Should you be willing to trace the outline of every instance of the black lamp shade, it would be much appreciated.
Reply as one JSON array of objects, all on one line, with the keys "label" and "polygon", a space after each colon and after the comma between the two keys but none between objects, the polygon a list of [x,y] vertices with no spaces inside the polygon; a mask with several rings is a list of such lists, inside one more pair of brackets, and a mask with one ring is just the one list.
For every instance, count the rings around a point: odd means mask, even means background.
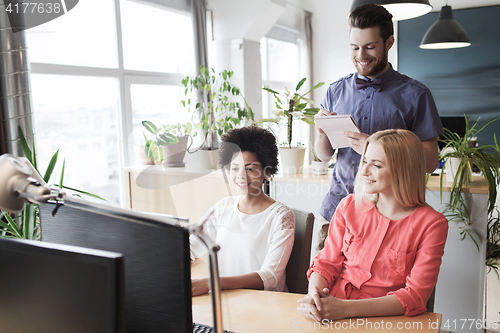
[{"label": "black lamp shade", "polygon": [[351,7],[351,11],[357,7],[365,4],[372,3],[384,6],[393,16],[393,20],[397,21],[402,20],[408,19],[420,16],[426,14],[432,10],[432,5],[430,5],[429,0],[353,0]]},{"label": "black lamp shade", "polygon": [[465,47],[470,45],[469,39],[466,32],[460,23],[454,19],[451,6],[443,6],[438,19],[428,30],[424,36],[421,43],[420,48],[427,49],[441,49],[452,48]]}]

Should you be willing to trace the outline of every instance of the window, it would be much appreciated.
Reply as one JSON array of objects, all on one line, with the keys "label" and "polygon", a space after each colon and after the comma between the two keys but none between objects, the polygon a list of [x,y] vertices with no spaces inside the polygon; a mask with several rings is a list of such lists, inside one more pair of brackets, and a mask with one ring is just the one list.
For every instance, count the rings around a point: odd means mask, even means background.
[{"label": "window", "polygon": [[82,0],[68,13],[46,23],[30,29],[26,31],[29,59],[32,63],[47,63],[65,65],[118,68],[118,58],[116,32],[116,25],[113,0]]},{"label": "window", "polygon": [[187,111],[180,112],[181,88],[181,78],[194,73],[194,57],[191,19],[188,11],[170,8],[152,1],[144,0],[140,2],[129,0],[86,0],[80,2],[68,13],[52,21],[26,31],[29,57],[31,64],[31,77],[35,132],[40,170],[45,170],[53,153],[60,148],[59,161],[51,181],[57,184],[64,157],[66,162],[64,185],[94,193],[114,204],[120,204],[122,193],[122,168],[137,161],[133,152],[129,152],[128,145],[143,145],[141,120],[153,120],[160,114],[168,121],[187,121]]},{"label": "window", "polygon": [[189,73],[194,72],[194,44],[192,34],[191,16],[179,14],[126,0],[121,0],[122,27],[123,35],[124,63],[126,69],[171,73]]},{"label": "window", "polygon": [[[299,44],[267,37],[261,40],[261,48],[262,70],[263,85],[283,94],[285,93],[285,87],[294,92],[295,88],[300,79],[300,61]],[[307,125],[300,121],[294,121],[292,130],[293,130],[292,145],[298,142],[308,145],[308,133]],[[263,117],[274,117],[273,112],[276,109],[274,96],[263,90],[262,101],[263,99]],[[270,127],[277,137],[279,143],[287,142],[286,124],[277,125],[271,124]],[[273,28],[271,32],[277,29]]]}]

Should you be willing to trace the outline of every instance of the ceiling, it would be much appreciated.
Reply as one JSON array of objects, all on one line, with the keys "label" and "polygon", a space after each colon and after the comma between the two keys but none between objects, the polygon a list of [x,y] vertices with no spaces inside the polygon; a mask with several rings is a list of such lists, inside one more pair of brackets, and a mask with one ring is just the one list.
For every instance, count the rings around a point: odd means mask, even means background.
[{"label": "ceiling", "polygon": [[487,6],[496,5],[500,5],[500,0],[429,0],[431,5],[433,6],[433,11],[440,11],[441,7],[447,4],[454,9],[467,8]]}]

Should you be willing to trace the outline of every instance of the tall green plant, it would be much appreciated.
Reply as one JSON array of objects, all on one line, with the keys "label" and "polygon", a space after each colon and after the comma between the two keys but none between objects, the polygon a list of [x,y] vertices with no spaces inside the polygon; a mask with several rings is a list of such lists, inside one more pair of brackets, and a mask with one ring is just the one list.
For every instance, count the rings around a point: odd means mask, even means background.
[{"label": "tall green plant", "polygon": [[286,122],[287,130],[287,139],[288,147],[291,148],[293,123],[294,119],[303,121],[310,125],[314,125],[314,117],[318,112],[320,108],[311,107],[307,108],[308,104],[314,105],[314,102],[306,97],[310,92],[324,85],[324,82],[319,83],[302,95],[298,92],[305,82],[307,78],[302,78],[295,87],[295,92],[292,93],[288,88],[285,88],[286,92],[283,94],[267,87],[263,87],[264,90],[272,94],[276,98],[275,105],[277,109],[273,113],[277,116],[274,118],[263,118],[256,122],[260,123],[269,122],[277,123],[277,124],[284,120]]},{"label": "tall green plant", "polygon": [[[0,235],[6,237],[22,238],[26,239],[35,240],[39,240],[39,213],[38,204],[30,203],[25,203],[23,209],[20,213],[13,216],[3,210],[0,214]],[[19,126],[18,131],[24,155],[47,184],[49,184],[50,180],[58,159],[59,150],[56,151],[52,157],[46,170],[43,174],[39,171],[36,158],[35,145],[30,148],[20,127]],[[100,196],[84,191],[69,187],[63,185],[65,165],[65,160],[63,160],[61,175],[58,184],[53,184],[62,189],[67,189],[77,193],[73,195],[83,194],[103,200]]]},{"label": "tall green plant", "polygon": [[[200,75],[193,77],[187,77],[182,80],[182,83],[185,88],[185,93],[186,99],[181,101],[182,105],[191,113],[193,113],[193,122],[197,123],[197,127],[203,131],[205,136],[203,145],[211,149],[214,148],[214,138],[216,134],[221,135],[225,134],[228,130],[249,120],[253,122],[254,118],[253,112],[244,98],[240,91],[230,80],[234,73],[230,71],[225,70],[217,74],[213,68],[206,68],[200,65]],[[237,101],[238,97],[242,99],[244,107]]]},{"label": "tall green plant", "polygon": [[[444,151],[448,148],[452,149],[439,157],[446,161],[453,156],[461,159],[456,175],[451,186],[450,203],[450,208],[454,211],[458,209],[461,193],[469,194],[469,184],[472,179],[472,163],[476,165],[483,174],[486,181],[489,187],[488,212],[491,212],[494,208],[497,195],[497,187],[500,183],[500,150],[496,138],[494,134],[494,145],[485,145],[477,147],[471,147],[469,143],[470,137],[475,137],[486,128],[489,124],[500,119],[498,118],[490,121],[482,127],[478,129],[478,124],[479,118],[469,129],[469,121],[465,115],[465,134],[463,137],[445,128],[445,132],[440,140],[445,144]],[[443,173],[441,173],[440,182],[441,198],[442,200]]]},{"label": "tall green plant", "polygon": [[494,270],[500,280],[499,270],[500,266],[497,261],[500,257],[500,212],[498,208],[495,208],[488,216],[487,242],[486,255],[486,264],[489,269],[489,271]]},{"label": "tall green plant", "polygon": [[[471,227],[472,222],[467,205],[469,195],[469,184],[472,179],[472,164],[476,165],[481,171],[489,187],[487,213],[488,218],[486,265],[490,270],[492,269],[498,274],[499,265],[494,259],[500,257],[500,221],[498,217],[498,211],[495,207],[497,195],[497,188],[500,183],[500,151],[497,140],[494,134],[494,145],[485,145],[477,147],[468,144],[471,137],[475,137],[493,122],[499,120],[500,118],[492,120],[482,127],[478,127],[479,118],[470,128],[467,117],[465,116],[466,129],[463,137],[447,129],[443,135],[441,141],[446,144],[443,151],[447,148],[452,148],[440,156],[446,162],[449,158],[456,157],[462,159],[459,165],[450,190],[450,200],[446,207],[448,211],[446,215],[449,220],[457,222],[460,226],[462,239],[468,236],[472,239],[479,251],[479,245],[476,234]],[[443,173],[441,173],[440,183],[441,201],[443,192]]]}]

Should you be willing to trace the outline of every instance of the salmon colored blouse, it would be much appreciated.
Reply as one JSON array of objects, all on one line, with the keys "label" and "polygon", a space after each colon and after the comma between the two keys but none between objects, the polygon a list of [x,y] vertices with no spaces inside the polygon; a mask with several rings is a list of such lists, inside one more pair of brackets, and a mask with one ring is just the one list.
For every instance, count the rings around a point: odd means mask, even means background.
[{"label": "salmon colored blouse", "polygon": [[392,221],[380,215],[373,203],[363,207],[355,207],[354,195],[350,194],[340,202],[333,216],[324,248],[315,258],[307,273],[309,278],[312,272],[316,272],[325,278],[329,284],[330,295],[344,299],[358,299],[378,297],[393,294],[401,303],[406,311],[404,316],[413,316],[426,311],[425,305],[430,296],[437,281],[440,266],[448,231],[448,223],[444,215],[427,206],[419,206],[408,216],[400,220]]}]

